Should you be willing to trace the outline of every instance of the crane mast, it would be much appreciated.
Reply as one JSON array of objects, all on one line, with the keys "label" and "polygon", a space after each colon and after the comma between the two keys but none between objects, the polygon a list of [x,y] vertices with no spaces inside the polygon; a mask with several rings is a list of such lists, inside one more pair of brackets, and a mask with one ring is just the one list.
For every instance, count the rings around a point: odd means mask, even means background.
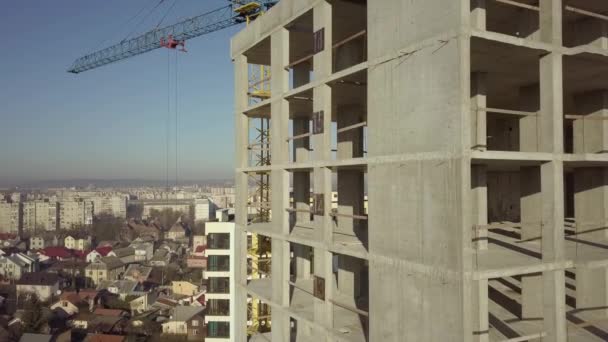
[{"label": "crane mast", "polygon": [[185,20],[181,22],[161,28],[156,28],[138,37],[123,40],[119,43],[79,58],[66,71],[76,74],[112,63],[157,49],[162,47],[175,48],[179,46],[184,49],[186,40],[213,32],[254,19],[260,14],[274,5],[278,1],[264,0],[260,1],[242,0],[232,0],[229,5]]}]

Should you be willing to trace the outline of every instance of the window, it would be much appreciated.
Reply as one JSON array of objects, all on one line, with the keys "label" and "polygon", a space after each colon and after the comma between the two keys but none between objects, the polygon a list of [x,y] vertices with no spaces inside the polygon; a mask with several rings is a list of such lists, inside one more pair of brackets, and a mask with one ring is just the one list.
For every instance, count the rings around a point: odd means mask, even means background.
[{"label": "window", "polygon": [[63,301],[63,307],[67,307],[68,305],[67,301]]},{"label": "window", "polygon": [[197,320],[193,320],[192,322],[192,326],[198,326],[199,325],[199,321]]},{"label": "window", "polygon": [[198,330],[197,329],[193,329],[192,332],[193,335],[198,335]]}]

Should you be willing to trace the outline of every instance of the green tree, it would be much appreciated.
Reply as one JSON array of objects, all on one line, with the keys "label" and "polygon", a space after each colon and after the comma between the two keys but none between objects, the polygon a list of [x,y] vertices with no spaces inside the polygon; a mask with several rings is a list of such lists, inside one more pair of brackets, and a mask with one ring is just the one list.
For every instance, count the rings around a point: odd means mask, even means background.
[{"label": "green tree", "polygon": [[91,235],[95,238],[97,242],[107,240],[117,240],[123,226],[124,220],[108,214],[101,214],[96,217],[91,227]]},{"label": "green tree", "polygon": [[47,316],[46,318],[43,312],[43,309],[45,306],[35,294],[23,294],[19,296],[21,305],[24,311],[22,318],[24,329],[25,332],[32,333],[40,333],[47,323]]},{"label": "green tree", "polygon": [[159,221],[159,222],[164,229],[170,229],[173,224],[174,224],[183,216],[181,212],[172,210],[171,208],[166,208],[161,211],[154,209],[150,210],[150,217]]}]

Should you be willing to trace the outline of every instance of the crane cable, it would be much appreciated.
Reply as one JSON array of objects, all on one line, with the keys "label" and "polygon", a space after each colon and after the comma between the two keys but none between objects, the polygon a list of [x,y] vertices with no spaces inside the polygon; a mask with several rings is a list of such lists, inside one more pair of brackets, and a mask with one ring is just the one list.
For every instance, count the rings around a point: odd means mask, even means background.
[{"label": "crane cable", "polygon": [[173,112],[172,114],[171,101],[171,50],[167,48],[167,107],[166,130],[166,163],[165,167],[166,187],[169,190],[170,179],[169,171],[170,155],[170,146],[171,116],[174,115],[175,133],[175,182],[174,186],[177,187],[179,183],[179,126],[178,87],[179,80],[178,65],[178,58],[179,54],[177,49],[174,49],[175,53],[174,66],[174,87]]}]

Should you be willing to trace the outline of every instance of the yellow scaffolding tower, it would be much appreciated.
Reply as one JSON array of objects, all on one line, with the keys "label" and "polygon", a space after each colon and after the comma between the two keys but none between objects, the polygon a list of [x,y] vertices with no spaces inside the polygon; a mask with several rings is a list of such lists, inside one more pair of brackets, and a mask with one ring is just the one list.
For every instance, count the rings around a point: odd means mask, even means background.
[{"label": "yellow scaffolding tower", "polygon": [[[248,279],[255,279],[264,278],[270,274],[270,251],[268,239],[261,239],[256,233],[251,233],[248,237]],[[265,166],[270,165],[270,120],[267,116],[254,119],[258,121],[255,129],[256,133],[253,143],[249,145],[249,149],[252,154],[253,164],[257,166]],[[261,65],[249,65],[248,95],[250,104],[257,103],[271,97],[270,81],[271,77],[269,66]],[[247,330],[248,336],[270,331],[270,314],[269,307],[258,299],[249,296],[248,301],[248,325]],[[271,214],[269,206],[270,200],[270,176],[268,172],[259,172],[252,176],[256,187],[256,192],[255,196],[259,204],[253,222],[269,222]],[[243,2],[234,11],[245,16],[248,24],[259,15],[264,14],[258,9],[262,6],[256,1]],[[251,16],[247,13],[256,13]]]}]

